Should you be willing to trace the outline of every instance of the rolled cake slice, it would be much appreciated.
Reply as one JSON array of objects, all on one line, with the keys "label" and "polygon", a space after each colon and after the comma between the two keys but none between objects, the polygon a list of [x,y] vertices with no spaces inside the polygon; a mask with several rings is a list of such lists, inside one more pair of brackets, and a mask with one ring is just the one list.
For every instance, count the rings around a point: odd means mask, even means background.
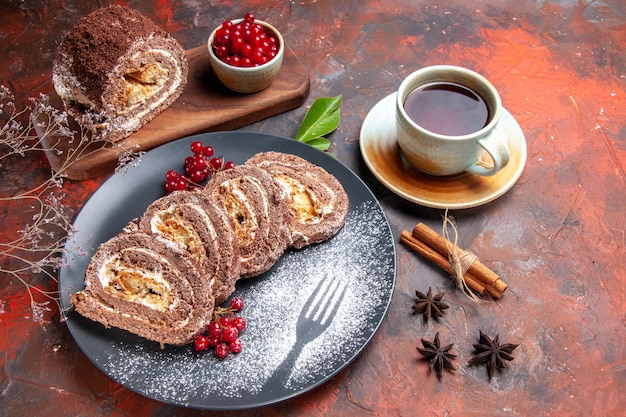
[{"label": "rolled cake slice", "polygon": [[239,165],[233,168],[216,173],[206,185],[202,192],[218,203],[232,220],[240,252],[240,271],[241,279],[256,276],[270,269],[287,248],[289,241],[289,230],[285,223],[286,212],[287,208],[282,191],[267,172],[257,167],[243,165]]},{"label": "rolled cake slice", "polygon": [[150,205],[139,220],[139,229],[147,233],[157,234],[176,243],[183,249],[189,252],[191,256],[199,265],[206,276],[215,278],[212,290],[216,304],[220,304],[230,296],[235,289],[235,283],[240,274],[239,249],[237,245],[235,234],[231,219],[219,207],[216,202],[199,192],[185,191],[179,191],[160,198]]},{"label": "rolled cake slice", "polygon": [[72,296],[72,301],[78,313],[107,327],[117,327],[164,345],[183,345],[192,341],[208,327],[212,317],[214,301],[211,291],[207,291],[213,284],[187,255],[176,245],[160,237],[139,232],[131,233],[121,233],[100,246],[90,261],[85,275],[85,288]]},{"label": "rolled cake slice", "polygon": [[80,122],[85,113],[100,114],[98,122],[109,134],[107,139],[116,141],[126,137],[144,125],[172,104],[181,94],[187,81],[188,65],[184,50],[173,37],[135,10],[121,6],[115,5],[99,9],[82,18],[61,42],[53,64],[53,82],[55,89],[61,98],[68,113]]},{"label": "rolled cake slice", "polygon": [[301,248],[310,244],[322,242],[333,236],[342,228],[346,221],[349,205],[349,199],[342,185],[334,176],[324,169],[296,155],[270,151],[256,154],[246,162],[246,165],[253,165],[268,171],[285,191],[290,218],[291,246]]}]

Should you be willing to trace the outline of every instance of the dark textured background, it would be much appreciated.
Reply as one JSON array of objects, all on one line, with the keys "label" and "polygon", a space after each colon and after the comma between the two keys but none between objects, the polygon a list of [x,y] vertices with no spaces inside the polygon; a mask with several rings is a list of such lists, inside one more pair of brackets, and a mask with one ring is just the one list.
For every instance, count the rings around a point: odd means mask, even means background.
[{"label": "dark textured background", "polygon": [[[293,400],[265,408],[234,413],[214,413],[178,408],[151,401],[120,386],[96,369],[80,351],[53,309],[45,326],[32,321],[28,297],[22,284],[0,276],[0,415],[59,416],[193,416],[198,415],[329,416],[350,415],[419,416],[619,416],[626,407],[625,299],[626,157],[626,5],[620,0],[594,1],[465,0],[309,1],[227,1],[221,2],[148,0],[129,3],[171,33],[188,49],[203,44],[211,29],[225,18],[238,17],[249,11],[277,26],[311,76],[311,92],[306,104],[318,97],[343,94],[342,119],[339,129],[330,136],[336,156],[365,180],[382,203],[396,237],[420,220],[439,230],[443,212],[407,203],[382,187],[363,164],[357,142],[362,120],[378,101],[396,89],[405,75],[420,67],[439,63],[462,65],[486,75],[500,91],[504,104],[525,131],[529,159],[519,182],[503,197],[485,206],[452,212],[458,222],[461,244],[506,279],[510,288],[501,300],[474,305],[453,289],[445,275],[398,243],[397,285],[388,316],[377,335],[359,358],[330,382]],[[78,18],[108,2],[11,0],[0,3],[0,80],[14,92],[19,105],[27,104],[27,98],[51,91],[51,63],[58,43]],[[466,366],[480,329],[493,336],[498,332],[503,342],[521,343],[509,368],[488,382],[485,369]],[[444,343],[454,343],[460,369],[439,382],[415,349],[422,337],[431,339],[438,330]],[[48,171],[45,157],[15,160],[1,168],[0,194],[9,195],[45,177]],[[449,292],[446,298],[451,307],[440,322],[425,323],[410,313],[415,290],[427,291],[428,287]],[[306,105],[243,129],[293,137],[306,110]],[[24,227],[32,213],[9,206],[0,208],[0,233],[4,242]],[[105,177],[65,185],[66,205],[75,213]],[[55,285],[37,276],[28,278],[44,287]]]}]

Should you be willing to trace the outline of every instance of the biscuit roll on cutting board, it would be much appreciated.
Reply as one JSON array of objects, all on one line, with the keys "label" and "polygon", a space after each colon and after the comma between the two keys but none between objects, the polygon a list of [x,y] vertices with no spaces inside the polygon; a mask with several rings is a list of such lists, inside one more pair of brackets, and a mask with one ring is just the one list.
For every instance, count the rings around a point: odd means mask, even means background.
[{"label": "biscuit roll on cutting board", "polygon": [[79,121],[86,112],[99,113],[98,124],[109,131],[108,140],[117,141],[130,135],[171,105],[182,93],[187,81],[188,65],[184,50],[173,37],[135,10],[117,5],[99,9],[82,18],[66,36],[59,46],[53,65],[53,84],[68,113]]}]

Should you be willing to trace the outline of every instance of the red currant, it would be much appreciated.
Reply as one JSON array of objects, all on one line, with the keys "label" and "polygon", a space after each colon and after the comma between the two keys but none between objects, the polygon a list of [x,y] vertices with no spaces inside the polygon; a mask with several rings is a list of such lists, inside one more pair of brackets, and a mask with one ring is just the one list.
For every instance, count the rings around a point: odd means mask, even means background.
[{"label": "red currant", "polygon": [[242,54],[243,46],[244,48],[245,42],[243,36],[240,35],[233,38],[231,42],[231,50],[233,54],[240,55]]},{"label": "red currant", "polygon": [[230,316],[223,316],[219,318],[219,324],[224,328],[228,327],[232,325],[232,320]]},{"label": "red currant", "polygon": [[258,24],[253,24],[251,27],[251,31],[253,38],[263,35],[265,36],[264,29],[262,25]]},{"label": "red currant", "polygon": [[212,157],[214,153],[214,149],[212,146],[208,145],[206,146],[204,146],[203,151],[204,152],[202,152],[205,157]]},{"label": "red currant", "polygon": [[219,334],[209,334],[209,336],[207,338],[207,342],[209,347],[215,347],[221,343],[222,343],[221,333]]},{"label": "red currant", "polygon": [[199,335],[194,341],[194,349],[199,352],[208,349],[209,345],[209,341],[207,336],[203,335]]},{"label": "red currant", "polygon": [[215,348],[215,352],[218,357],[218,358],[223,359],[227,357],[229,353],[229,348],[227,344],[225,343],[219,343]]},{"label": "red currant", "polygon": [[200,153],[201,154],[197,154],[193,157],[193,161],[192,166],[195,170],[200,170],[204,169],[207,165],[207,162],[204,156]]},{"label": "red currant", "polygon": [[199,141],[195,141],[191,143],[190,148],[191,152],[195,155],[201,154],[203,150],[203,144]]},{"label": "red currant", "polygon": [[205,172],[201,170],[195,170],[197,171],[193,171],[188,175],[190,176],[190,180],[195,183],[199,183],[206,179],[205,174]]},{"label": "red currant", "polygon": [[257,48],[252,54],[251,58],[252,62],[256,65],[261,65],[267,62],[267,57],[260,48]]},{"label": "red currant", "polygon": [[229,344],[230,351],[233,353],[240,353],[242,349],[242,343],[240,339],[238,338]]},{"label": "red currant", "polygon": [[241,52],[244,57],[249,57],[253,52],[253,46],[249,43],[245,43],[242,48]]},{"label": "red currant", "polygon": [[227,327],[222,331],[222,341],[226,343],[228,343],[232,342],[237,339],[239,331],[232,325]]},{"label": "red currant", "polygon": [[176,180],[175,185],[175,190],[182,191],[183,191],[187,190],[188,182],[186,178],[187,177],[180,177]]},{"label": "red currant", "polygon": [[223,45],[220,45],[215,48],[215,52],[216,56],[222,60],[228,56],[228,48],[227,46],[222,44]]},{"label": "red currant", "polygon": [[229,64],[236,67],[240,67],[241,65],[241,58],[237,55],[232,55],[234,56],[229,56]]},{"label": "red currant", "polygon": [[175,191],[176,191],[176,180],[167,180],[165,184],[165,189],[167,194],[169,194]]},{"label": "red currant", "polygon": [[231,300],[230,305],[230,307],[235,310],[238,311],[244,308],[244,300],[240,297],[235,297]]},{"label": "red currant", "polygon": [[210,323],[209,328],[208,330],[210,335],[220,335],[221,337],[222,328],[220,324],[218,322],[214,321]]},{"label": "red currant", "polygon": [[[184,170],[182,174],[173,169],[167,171],[165,177],[165,182],[164,187],[167,194],[177,191],[196,190],[201,186],[200,184],[211,176],[214,172],[234,167],[236,165],[231,162],[224,163],[224,157],[213,157],[214,153],[214,148],[209,145],[203,145],[201,141],[193,141],[189,146],[192,154],[184,158]],[[242,59],[238,57],[239,63]]]},{"label": "red currant", "polygon": [[179,174],[176,170],[168,170],[166,174],[166,180],[173,180],[177,178],[178,178]]},{"label": "red currant", "polygon": [[244,18],[240,23],[234,24],[228,20],[224,21],[220,27],[216,30],[212,45],[214,52],[219,59],[229,65],[235,66],[246,67],[261,65],[267,62],[273,58],[278,50],[278,39],[275,33],[256,22],[253,13],[247,13]]},{"label": "red currant", "polygon": [[223,161],[221,157],[213,157],[209,162],[212,168],[218,171],[221,169],[222,169],[223,163]]},{"label": "red currant", "polygon": [[209,323],[206,333],[194,339],[194,349],[199,352],[213,347],[215,353],[218,358],[223,359],[227,357],[229,353],[238,353],[242,351],[242,343],[239,337],[241,333],[247,326],[246,320],[235,313],[244,309],[244,299],[238,296],[234,296],[230,301],[227,307],[215,307],[213,314],[213,320]]},{"label": "red currant", "polygon": [[237,317],[233,319],[233,325],[237,330],[239,332],[243,331],[246,327],[247,324],[244,318],[242,317]]}]

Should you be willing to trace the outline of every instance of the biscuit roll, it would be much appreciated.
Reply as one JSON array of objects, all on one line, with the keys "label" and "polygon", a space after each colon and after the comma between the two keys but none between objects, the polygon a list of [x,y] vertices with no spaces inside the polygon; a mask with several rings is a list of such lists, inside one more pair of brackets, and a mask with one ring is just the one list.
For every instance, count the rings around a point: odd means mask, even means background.
[{"label": "biscuit roll", "polygon": [[66,36],[60,45],[53,64],[53,84],[67,111],[80,122],[82,115],[87,111],[100,114],[99,123],[109,131],[108,140],[117,141],[126,137],[147,123],[173,103],[181,94],[187,81],[188,65],[184,50],[173,37],[135,10],[117,5],[99,9],[82,18]]},{"label": "biscuit roll", "polygon": [[121,233],[101,245],[92,258],[86,272],[84,289],[73,295],[72,301],[78,313],[107,327],[117,327],[164,345],[183,345],[191,342],[208,327],[212,317],[214,302],[211,292],[206,290],[213,284],[178,246],[167,240],[140,232]]},{"label": "biscuit roll", "polygon": [[342,228],[346,221],[349,205],[349,199],[342,185],[334,176],[324,169],[296,155],[271,151],[257,154],[248,160],[245,164],[256,166],[268,171],[283,189],[286,197],[290,219],[291,246],[295,248],[301,248],[307,245],[322,242],[333,236]]},{"label": "biscuit roll", "polygon": [[214,284],[212,289],[216,304],[220,304],[228,298],[234,291],[236,281],[239,277],[239,249],[235,240],[235,234],[231,219],[218,206],[214,201],[202,193],[187,191],[179,191],[160,198],[151,204],[139,220],[139,229],[147,233],[156,234],[175,243],[184,250],[190,253],[193,260],[198,263],[205,276],[214,278]]},{"label": "biscuit roll", "polygon": [[239,165],[233,168],[216,173],[206,185],[202,192],[218,203],[232,220],[240,252],[240,270],[241,278],[256,276],[270,269],[283,253],[289,242],[289,230],[285,223],[285,217],[287,209],[282,191],[267,172],[257,167],[243,165]]}]

